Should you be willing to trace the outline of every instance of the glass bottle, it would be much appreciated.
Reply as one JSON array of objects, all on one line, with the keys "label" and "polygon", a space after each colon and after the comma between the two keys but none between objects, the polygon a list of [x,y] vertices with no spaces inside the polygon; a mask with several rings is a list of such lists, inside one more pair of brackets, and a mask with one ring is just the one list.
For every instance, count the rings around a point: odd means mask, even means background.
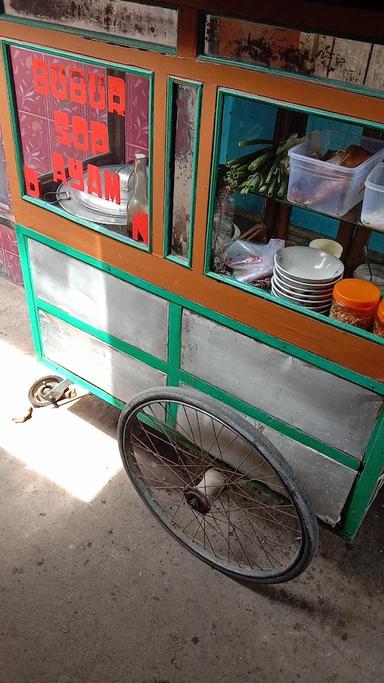
[{"label": "glass bottle", "polygon": [[146,160],[146,155],[139,153],[135,153],[135,163],[133,175],[133,193],[127,204],[127,223],[128,235],[135,240],[141,240],[148,245],[148,204],[147,183]]},{"label": "glass bottle", "polygon": [[219,191],[217,196],[213,220],[213,266],[215,272],[223,272],[225,269],[224,261],[226,248],[230,245],[233,235],[234,229],[233,222],[235,209],[234,196],[224,187]]}]

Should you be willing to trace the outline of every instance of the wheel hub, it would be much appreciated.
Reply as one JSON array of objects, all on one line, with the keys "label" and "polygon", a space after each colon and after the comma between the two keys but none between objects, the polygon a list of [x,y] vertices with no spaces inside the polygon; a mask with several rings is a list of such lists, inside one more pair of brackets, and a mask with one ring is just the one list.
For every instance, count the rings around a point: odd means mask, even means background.
[{"label": "wheel hub", "polygon": [[217,497],[224,487],[226,482],[224,476],[216,470],[212,468],[207,470],[199,483],[194,487],[188,487],[185,492],[185,498],[189,506],[194,510],[204,515],[210,511],[213,500]]},{"label": "wheel hub", "polygon": [[207,514],[210,510],[211,506],[209,498],[201,492],[196,489],[191,488],[185,491],[185,498],[188,504],[192,509],[201,514]]}]

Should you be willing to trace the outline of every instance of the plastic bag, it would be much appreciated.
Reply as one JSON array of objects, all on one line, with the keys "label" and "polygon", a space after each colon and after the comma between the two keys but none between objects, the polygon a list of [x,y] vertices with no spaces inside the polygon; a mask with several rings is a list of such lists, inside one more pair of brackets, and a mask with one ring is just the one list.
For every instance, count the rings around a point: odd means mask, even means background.
[{"label": "plastic bag", "polygon": [[248,241],[238,240],[232,243],[227,249],[225,253],[225,265],[233,271],[233,275],[238,281],[245,282],[251,282],[264,279],[272,275],[274,264],[274,258],[276,253],[285,246],[285,241],[278,239],[272,239],[265,245],[252,243]]}]

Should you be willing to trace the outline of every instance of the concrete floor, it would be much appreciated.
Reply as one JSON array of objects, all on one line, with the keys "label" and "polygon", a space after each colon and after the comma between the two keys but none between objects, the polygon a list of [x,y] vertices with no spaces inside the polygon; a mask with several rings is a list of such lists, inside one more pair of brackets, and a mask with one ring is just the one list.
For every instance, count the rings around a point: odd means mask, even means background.
[{"label": "concrete floor", "polygon": [[324,682],[367,683],[384,680],[384,608],[383,495],[377,500],[352,548],[326,530],[322,530],[320,555],[302,577],[287,585],[247,589],[214,571],[185,552],[159,527],[138,499],[121,468],[115,438],[118,411],[87,395],[58,408],[35,409],[32,420],[16,425],[10,418],[24,413],[28,403],[25,395],[32,381],[47,372],[34,360],[22,289],[0,279],[0,365],[3,390],[1,396],[0,522],[1,556],[0,581],[0,683],[205,683]]}]

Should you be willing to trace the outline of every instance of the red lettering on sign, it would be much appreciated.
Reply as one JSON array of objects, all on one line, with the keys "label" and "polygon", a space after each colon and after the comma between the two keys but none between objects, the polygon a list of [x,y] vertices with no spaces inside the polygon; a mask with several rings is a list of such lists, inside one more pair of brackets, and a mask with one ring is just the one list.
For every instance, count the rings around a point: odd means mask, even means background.
[{"label": "red lettering on sign", "polygon": [[70,157],[68,159],[68,173],[71,179],[71,182],[69,182],[70,187],[76,190],[84,191],[84,175],[82,163],[81,161]]},{"label": "red lettering on sign", "polygon": [[54,152],[52,156],[52,165],[53,181],[55,182],[66,183],[66,174],[64,158],[62,154]]},{"label": "red lettering on sign", "polygon": [[90,106],[98,110],[105,109],[106,105],[106,95],[105,78],[103,74],[90,73],[89,76],[88,88],[89,102]]},{"label": "red lettering on sign", "polygon": [[102,122],[92,121],[91,124],[91,150],[94,155],[110,152],[109,151],[108,130],[106,125]]},{"label": "red lettering on sign", "polygon": [[145,244],[148,244],[148,214],[144,212],[138,212],[133,216],[132,221],[132,238],[138,242],[140,237]]},{"label": "red lettering on sign", "polygon": [[51,83],[52,93],[53,97],[64,101],[68,99],[67,80],[65,68],[62,64],[51,64]]},{"label": "red lettering on sign", "polygon": [[54,63],[49,66],[42,58],[33,57],[32,63],[34,86],[37,93],[46,95],[50,93],[57,99],[83,105],[88,103],[91,107],[97,110],[105,110],[107,101],[106,88],[108,89],[108,111],[125,117],[126,87],[125,78],[113,76],[106,77],[104,73],[91,73],[87,75],[85,69],[73,65],[68,68],[64,63]]},{"label": "red lettering on sign", "polygon": [[88,163],[87,169],[88,175],[88,181],[87,190],[89,194],[97,194],[102,199],[102,193],[100,173],[98,167]]},{"label": "red lettering on sign", "polygon": [[24,169],[24,175],[27,195],[37,198],[40,198],[40,193],[38,177],[38,173],[33,169],[25,166]]},{"label": "red lettering on sign", "polygon": [[88,125],[85,117],[73,116],[72,122],[73,132],[73,144],[76,149],[88,152],[89,147],[88,142]]},{"label": "red lettering on sign", "polygon": [[125,82],[122,78],[110,76],[108,78],[108,111],[111,113],[115,112],[123,117],[125,114]]},{"label": "red lettering on sign", "polygon": [[71,146],[70,132],[69,115],[65,112],[59,111],[57,110],[53,112],[54,123],[54,127],[56,135],[56,143],[61,144],[67,146]]},{"label": "red lettering on sign", "polygon": [[47,95],[49,92],[49,87],[48,68],[46,62],[42,59],[33,56],[32,61],[32,67],[34,88],[37,93]]},{"label": "red lettering on sign", "polygon": [[70,100],[74,103],[85,104],[87,100],[86,91],[85,70],[75,67],[70,67]]},{"label": "red lettering on sign", "polygon": [[121,201],[120,192],[120,178],[117,173],[113,173],[109,171],[104,171],[105,195],[105,199],[113,201],[120,205]]}]

